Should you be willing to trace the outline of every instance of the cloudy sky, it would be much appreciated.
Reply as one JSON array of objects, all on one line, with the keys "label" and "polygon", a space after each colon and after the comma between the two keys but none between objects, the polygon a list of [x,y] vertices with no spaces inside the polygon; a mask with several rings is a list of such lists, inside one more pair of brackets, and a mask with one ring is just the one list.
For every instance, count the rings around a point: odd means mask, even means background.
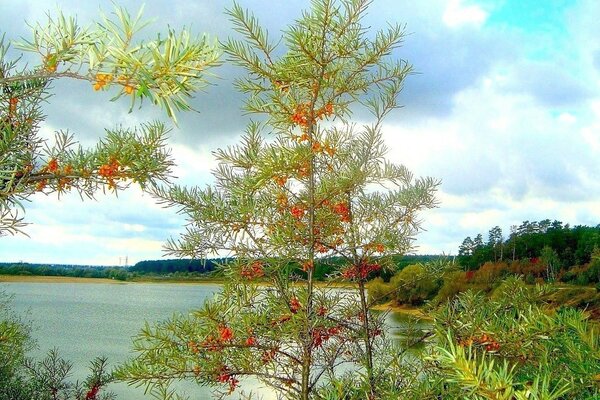
[{"label": "cloudy sky", "polygon": [[[418,73],[409,77],[400,101],[404,106],[388,119],[384,131],[392,161],[403,163],[416,174],[441,178],[440,207],[423,215],[425,231],[417,238],[418,252],[455,254],[464,237],[486,232],[498,224],[507,235],[510,226],[526,220],[556,219],[571,224],[596,225],[600,223],[600,24],[600,2],[593,0],[374,0],[366,23],[375,29],[385,26],[386,21],[406,24],[407,38],[397,55],[410,61]],[[162,257],[163,241],[179,233],[184,220],[172,210],[164,209],[135,189],[118,195],[99,196],[95,201],[82,202],[76,194],[61,197],[38,195],[27,206],[28,236],[0,237],[0,261],[13,261],[115,265]],[[206,92],[197,95],[193,105],[200,112],[179,115],[180,125],[171,132],[170,144],[179,165],[175,172],[182,184],[201,185],[211,182],[212,150],[236,141],[248,120],[239,111],[243,98],[232,89],[232,79],[241,71],[225,65],[214,72],[220,76]],[[41,133],[50,138],[56,130],[67,129],[75,133],[84,145],[91,145],[105,129],[120,124],[131,126],[146,120],[166,117],[150,106],[129,115],[127,102],[109,103],[110,96],[94,94],[89,85],[79,82],[58,82],[45,111],[48,116]],[[231,34],[231,26],[223,12],[229,1],[152,0],[146,3],[144,16],[156,19],[150,31],[184,26],[222,40]],[[100,9],[111,11],[110,1],[84,2],[77,0],[0,0],[0,28],[8,38],[29,37],[26,21],[40,21],[58,6],[84,24],[96,17]],[[308,0],[238,0],[241,5],[252,10],[274,37],[308,5]],[[118,1],[131,11],[138,11],[141,1]]]}]

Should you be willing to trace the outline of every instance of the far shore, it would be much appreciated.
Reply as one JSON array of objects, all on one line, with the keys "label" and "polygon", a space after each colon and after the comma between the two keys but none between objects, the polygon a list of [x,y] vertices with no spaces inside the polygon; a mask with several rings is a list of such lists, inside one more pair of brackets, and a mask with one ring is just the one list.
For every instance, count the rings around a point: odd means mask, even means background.
[{"label": "far shore", "polygon": [[[143,277],[132,280],[123,281],[114,279],[58,276],[17,275],[0,275],[0,284],[4,282],[39,283],[87,283],[110,284],[127,284],[146,283],[175,284],[186,284],[195,285],[212,284],[223,284],[225,280],[212,278],[198,279],[181,279],[171,278]],[[346,288],[352,288],[356,286],[354,284],[342,282],[330,282],[329,285],[333,287]],[[326,282],[315,282],[316,286],[325,286]],[[265,283],[257,282],[260,285]]]},{"label": "far shore", "polygon": [[169,279],[161,280],[155,279],[128,281],[123,281],[114,279],[98,278],[75,277],[59,276],[45,276],[23,275],[0,275],[0,284],[7,282],[34,283],[85,283],[108,284],[125,284],[148,283],[182,284],[218,284],[222,281],[214,280],[179,280]]},{"label": "far shore", "polygon": [[118,283],[123,283],[123,282],[111,279],[95,278],[72,277],[58,276],[44,276],[22,275],[0,275],[0,283],[7,282],[41,283],[111,283],[109,284]]}]

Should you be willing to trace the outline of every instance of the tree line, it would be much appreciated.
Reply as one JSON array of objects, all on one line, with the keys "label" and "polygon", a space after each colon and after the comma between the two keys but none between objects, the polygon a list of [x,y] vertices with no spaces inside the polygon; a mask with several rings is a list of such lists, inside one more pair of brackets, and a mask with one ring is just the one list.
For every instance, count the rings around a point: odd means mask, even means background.
[{"label": "tree line", "polygon": [[490,229],[485,243],[482,233],[477,234],[473,239],[469,236],[464,239],[458,250],[458,260],[461,265],[470,270],[475,269],[487,262],[512,261],[527,259],[545,258],[552,261],[557,269],[568,269],[575,266],[580,266],[590,262],[595,248],[600,248],[600,224],[593,227],[578,225],[573,227],[556,220],[545,219],[537,222],[525,221],[519,225],[512,225],[507,236],[498,225]]},{"label": "tree line", "polygon": [[[135,265],[128,267],[91,266],[33,263],[0,263],[0,275],[41,276],[57,276],[114,279],[124,281],[134,280],[145,277],[167,277],[179,279],[206,277],[208,273],[212,273],[211,277],[220,278],[220,267],[235,262],[235,258],[222,257],[202,260],[194,259],[163,259],[138,261]],[[439,255],[407,255],[394,257],[394,268],[382,272],[382,276],[387,280],[397,271],[401,270],[408,265],[416,263],[423,263],[438,259]],[[320,260],[315,263],[314,271],[315,279],[322,281],[334,272],[336,267],[343,260],[333,257],[328,257]],[[290,273],[298,275],[305,274],[301,265],[292,263]]]}]

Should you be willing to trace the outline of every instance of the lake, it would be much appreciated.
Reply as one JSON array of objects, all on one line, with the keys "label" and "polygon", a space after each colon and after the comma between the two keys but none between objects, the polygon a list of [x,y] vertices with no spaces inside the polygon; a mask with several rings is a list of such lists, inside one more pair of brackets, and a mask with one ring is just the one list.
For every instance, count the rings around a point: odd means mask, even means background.
[{"label": "lake", "polygon": [[[98,356],[106,356],[113,367],[131,357],[132,336],[136,335],[146,321],[153,322],[164,320],[176,313],[187,313],[200,306],[206,298],[213,296],[221,287],[217,284],[177,284],[131,283],[116,284],[104,283],[35,283],[8,282],[0,284],[0,288],[13,295],[13,309],[22,315],[28,313],[27,319],[33,322],[33,335],[39,347],[30,355],[40,359],[53,347],[58,348],[61,356],[74,364],[72,380],[83,380],[87,376],[89,361]],[[135,388],[119,383],[110,386],[110,390],[117,394],[118,400],[136,400],[147,399],[142,388]],[[181,387],[190,394],[190,399],[210,399],[211,389],[191,384]],[[402,328],[406,321],[401,315],[389,315],[388,320],[392,327],[390,333],[394,336],[402,336]]]}]

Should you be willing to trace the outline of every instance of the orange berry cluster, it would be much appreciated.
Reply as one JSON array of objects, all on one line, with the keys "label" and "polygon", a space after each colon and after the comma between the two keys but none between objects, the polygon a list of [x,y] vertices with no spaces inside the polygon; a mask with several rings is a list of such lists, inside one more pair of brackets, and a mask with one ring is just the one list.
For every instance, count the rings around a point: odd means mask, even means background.
[{"label": "orange berry cluster", "polygon": [[234,336],[233,333],[232,329],[227,326],[221,324],[218,328],[220,339],[220,340],[224,342],[228,342],[232,340]]},{"label": "orange berry cluster", "polygon": [[290,311],[294,314],[296,314],[301,308],[302,310],[302,306],[298,299],[295,297],[294,297],[290,299],[290,303],[289,305]]},{"label": "orange berry cluster", "polygon": [[491,337],[484,333],[479,337],[471,337],[467,339],[459,341],[459,344],[463,346],[469,346],[473,344],[485,347],[486,351],[491,352],[497,352],[500,348],[500,344]]},{"label": "orange berry cluster", "polygon": [[263,364],[267,364],[274,360],[277,351],[276,347],[271,349],[264,352],[263,353],[261,357],[261,360]]},{"label": "orange berry cluster", "polygon": [[225,383],[229,385],[229,388],[228,395],[234,392],[236,387],[239,385],[239,380],[235,378],[234,374],[231,373],[229,368],[226,365],[222,366],[219,374],[216,380],[220,383]]},{"label": "orange berry cluster", "polygon": [[373,250],[377,252],[381,253],[385,251],[385,246],[381,243],[370,243],[363,246],[364,250],[367,251]]},{"label": "orange berry cluster", "polygon": [[58,171],[59,167],[58,161],[54,158],[52,158],[48,163],[46,167],[46,170],[49,172],[54,173]]},{"label": "orange berry cluster", "polygon": [[278,186],[282,187],[287,183],[288,177],[284,175],[278,175],[273,178],[275,182]]},{"label": "orange berry cluster", "polygon": [[126,84],[123,89],[126,94],[133,94],[135,87],[129,84]]},{"label": "orange berry cluster", "polygon": [[314,264],[312,260],[308,260],[304,262],[303,262],[301,266],[301,269],[305,272],[307,272],[313,270],[314,266]]},{"label": "orange berry cluster", "polygon": [[115,178],[124,178],[122,168],[118,160],[112,157],[108,164],[104,164],[99,167],[98,172],[99,175],[107,180],[108,186],[114,190],[116,187]]},{"label": "orange berry cluster", "polygon": [[306,161],[302,163],[296,168],[297,176],[299,179],[308,177],[310,173],[310,165],[308,161]]},{"label": "orange berry cluster", "polygon": [[358,265],[353,265],[348,267],[342,271],[341,275],[342,279],[349,280],[353,280],[358,279],[362,280],[367,279],[370,273],[380,271],[382,267],[378,264],[374,264],[362,262]]},{"label": "orange berry cluster", "polygon": [[340,328],[335,326],[327,328],[323,327],[316,327],[312,332],[312,342],[313,346],[317,348],[322,346],[324,342],[325,342],[340,332]]},{"label": "orange berry cluster", "polygon": [[223,349],[225,343],[231,342],[233,340],[234,336],[233,330],[229,327],[225,325],[219,325],[217,329],[218,331],[218,336],[208,335],[201,343],[197,343],[192,341],[188,342],[188,346],[193,353],[199,353],[201,347],[202,348],[210,352],[219,351]]},{"label": "orange berry cluster", "polygon": [[130,79],[126,76],[122,75],[116,80],[123,85],[123,91],[127,94],[132,94],[135,90],[135,86],[134,86],[130,83]]},{"label": "orange berry cluster", "polygon": [[243,266],[241,272],[241,276],[249,280],[262,277],[264,276],[264,272],[263,265],[260,261],[254,261],[252,264]]},{"label": "orange berry cluster", "polygon": [[[310,118],[310,103],[302,103],[295,106],[294,112],[290,118],[292,124],[297,125],[301,127],[307,127],[312,122]],[[314,112],[314,119],[320,119],[333,115],[334,109],[332,103],[328,103],[319,109]]]},{"label": "orange berry cluster", "polygon": [[306,213],[306,209],[303,206],[299,205],[295,205],[290,208],[290,212],[294,218],[299,219],[301,219],[304,215]]},{"label": "orange berry cluster", "polygon": [[[69,163],[61,169],[59,164],[56,158],[51,158],[48,163],[45,167],[41,169],[40,173],[51,173],[57,175],[64,175],[58,179],[58,191],[62,190],[70,184],[71,178],[67,177],[73,173],[73,168]],[[48,183],[48,179],[43,179],[38,181],[36,185],[36,191],[43,191],[46,187]],[[29,173],[33,169],[33,165],[28,165],[22,173]]]},{"label": "orange berry cluster", "polygon": [[94,83],[93,88],[96,92],[97,91],[101,89],[113,80],[113,75],[111,74],[101,73],[97,73],[95,79],[96,77],[96,81]]},{"label": "orange berry cluster", "polygon": [[348,203],[344,202],[340,202],[331,206],[331,210],[335,213],[339,215],[341,221],[344,222],[350,222],[351,220],[350,215],[350,211]]},{"label": "orange berry cluster", "polygon": [[9,100],[9,117],[11,117],[15,115],[17,108],[17,107],[19,100],[17,97],[11,97]]}]

